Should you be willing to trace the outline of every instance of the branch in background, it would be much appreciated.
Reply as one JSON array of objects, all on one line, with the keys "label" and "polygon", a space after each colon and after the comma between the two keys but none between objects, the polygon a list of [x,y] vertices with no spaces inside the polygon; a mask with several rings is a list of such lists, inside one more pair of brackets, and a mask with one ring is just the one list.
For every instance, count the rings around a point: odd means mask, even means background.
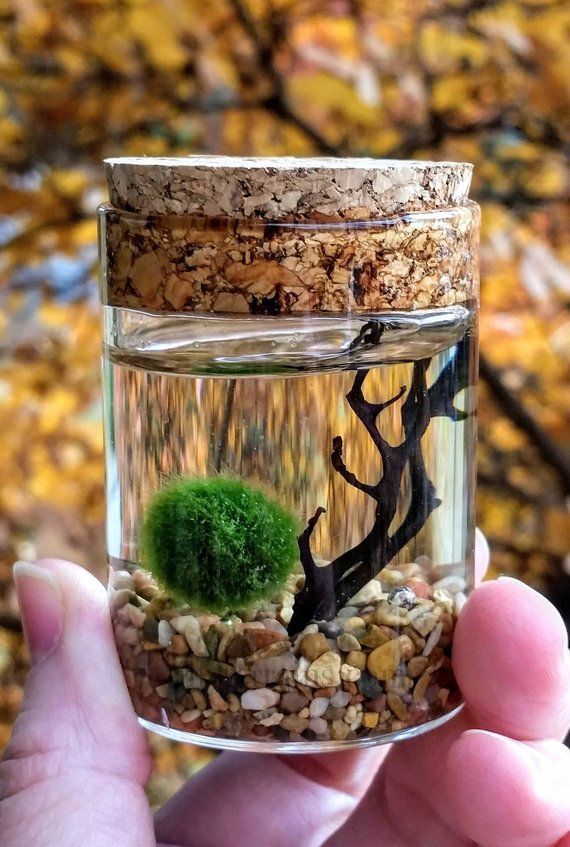
[{"label": "branch in background", "polygon": [[491,364],[483,353],[480,358],[480,375],[487,385],[495,401],[503,413],[515,426],[526,434],[544,461],[554,469],[560,480],[565,496],[570,495],[570,459],[552,440],[546,432],[529,412],[525,409],[517,396],[506,386],[501,378],[500,371]]}]

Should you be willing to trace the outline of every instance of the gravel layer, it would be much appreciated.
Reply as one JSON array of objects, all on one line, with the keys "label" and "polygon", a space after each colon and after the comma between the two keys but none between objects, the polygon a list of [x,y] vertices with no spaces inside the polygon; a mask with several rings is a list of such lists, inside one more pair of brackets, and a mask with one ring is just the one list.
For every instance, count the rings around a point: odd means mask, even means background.
[{"label": "gravel layer", "polygon": [[332,621],[313,622],[293,637],[287,633],[295,592],[301,587],[303,576],[294,575],[281,595],[261,607],[222,617],[178,605],[162,591],[147,571],[113,570],[109,590],[115,636],[127,683],[137,714],[149,721],[189,733],[245,740],[311,741],[350,740],[398,731],[442,716],[458,706],[460,698],[449,658],[456,617],[465,600],[465,580],[456,574],[441,575],[436,569],[413,563],[383,570],[378,578],[368,583]]}]

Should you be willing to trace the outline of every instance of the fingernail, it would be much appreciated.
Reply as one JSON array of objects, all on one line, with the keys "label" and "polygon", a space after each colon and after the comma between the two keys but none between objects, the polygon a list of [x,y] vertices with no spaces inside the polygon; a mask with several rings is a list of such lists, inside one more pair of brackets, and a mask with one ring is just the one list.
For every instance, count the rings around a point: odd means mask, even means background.
[{"label": "fingernail", "polygon": [[13,568],[14,577],[24,631],[33,664],[52,653],[59,643],[61,638],[63,621],[63,609],[61,593],[57,582],[48,570],[30,562],[18,561]]}]

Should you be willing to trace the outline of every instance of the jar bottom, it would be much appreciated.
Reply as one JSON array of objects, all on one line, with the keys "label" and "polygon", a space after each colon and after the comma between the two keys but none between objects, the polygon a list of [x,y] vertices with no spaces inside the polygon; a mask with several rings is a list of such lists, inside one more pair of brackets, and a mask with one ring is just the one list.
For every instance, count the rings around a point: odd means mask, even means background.
[{"label": "jar bottom", "polygon": [[139,723],[145,729],[173,741],[181,742],[212,749],[277,754],[318,754],[342,750],[377,746],[418,737],[442,726],[460,714],[466,704],[462,702],[447,713],[418,725],[379,735],[343,740],[309,741],[254,741],[247,739],[235,739],[216,736],[211,736],[174,729],[139,717]]}]

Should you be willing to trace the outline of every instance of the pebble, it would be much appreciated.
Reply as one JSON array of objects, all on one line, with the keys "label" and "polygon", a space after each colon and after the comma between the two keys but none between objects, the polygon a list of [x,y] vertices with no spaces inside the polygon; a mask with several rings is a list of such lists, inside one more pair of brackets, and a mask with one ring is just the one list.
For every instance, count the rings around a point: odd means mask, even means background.
[{"label": "pebble", "polygon": [[326,721],[320,717],[314,717],[309,721],[308,728],[310,729],[318,735],[325,735],[328,731],[328,725]]},{"label": "pebble", "polygon": [[429,658],[422,656],[414,656],[408,661],[407,668],[408,676],[413,679],[419,677],[427,668],[429,664]]},{"label": "pebble", "polygon": [[311,717],[315,718],[319,718],[323,715],[327,708],[329,704],[330,700],[328,698],[320,697],[319,698],[315,698],[310,702],[309,709],[309,713]]},{"label": "pebble", "polygon": [[401,720],[406,720],[407,716],[407,709],[405,703],[399,695],[394,693],[389,693],[387,696],[387,705],[396,716]]},{"label": "pebble", "polygon": [[429,656],[438,643],[442,633],[443,629],[443,625],[440,621],[434,628],[431,632],[427,640],[424,648],[421,654],[426,657]]},{"label": "pebble", "polygon": [[342,690],[338,690],[333,696],[330,700],[331,705],[338,708],[342,708],[346,707],[349,703],[352,697],[350,693]]},{"label": "pebble", "polygon": [[382,582],[387,583],[393,586],[401,586],[405,580],[406,577],[405,574],[398,570],[386,567],[378,575]]},{"label": "pebble", "polygon": [[365,712],[362,719],[362,723],[364,727],[369,729],[374,728],[378,725],[379,719],[379,714],[375,712]]},{"label": "pebble", "polygon": [[400,586],[391,590],[388,595],[387,602],[392,605],[409,609],[413,608],[416,605],[417,601],[416,595],[413,590],[405,586]]},{"label": "pebble", "polygon": [[180,717],[183,723],[191,723],[195,721],[201,717],[201,713],[196,709],[192,710],[189,710],[182,713]]},{"label": "pebble", "polygon": [[280,704],[280,708],[283,712],[288,714],[300,712],[309,703],[309,699],[297,690],[293,691],[289,691],[282,694]]},{"label": "pebble", "polygon": [[355,616],[358,614],[358,610],[356,606],[346,606],[340,609],[336,616],[339,618],[350,618]]},{"label": "pebble", "polygon": [[458,616],[467,602],[467,597],[463,592],[459,592],[455,595],[454,602],[454,612],[456,616]]},{"label": "pebble", "polygon": [[134,596],[132,591],[128,589],[119,589],[112,594],[110,599],[111,607],[117,610],[121,608],[132,600]]},{"label": "pebble", "polygon": [[364,671],[357,683],[358,689],[363,696],[368,699],[373,699],[382,694],[383,689],[381,683],[373,676],[369,672]]},{"label": "pebble", "polygon": [[374,649],[369,655],[367,661],[367,667],[369,672],[375,677],[380,680],[387,680],[393,677],[400,662],[401,658],[401,648],[398,639],[394,639]]},{"label": "pebble", "polygon": [[412,622],[412,626],[418,633],[424,637],[428,636],[431,631],[433,630],[437,623],[441,612],[437,606],[433,611],[428,611],[421,614],[414,618]]},{"label": "pebble", "polygon": [[336,638],[340,634],[341,630],[341,625],[335,620],[329,622],[325,621],[321,621],[318,626],[320,631],[328,638]]},{"label": "pebble", "polygon": [[383,625],[390,627],[401,627],[410,623],[410,617],[407,609],[401,606],[389,604],[388,601],[383,601],[378,607],[376,613],[376,624]]},{"label": "pebble", "polygon": [[361,674],[361,670],[351,665],[345,663],[341,665],[340,672],[341,679],[345,681],[352,682],[356,682],[360,678]]},{"label": "pebble", "polygon": [[257,711],[277,705],[280,699],[280,694],[265,687],[260,689],[254,689],[245,691],[241,697],[241,705],[244,710]]},{"label": "pebble", "polygon": [[464,578],[458,575],[451,574],[433,583],[432,588],[434,591],[441,590],[446,592],[453,597],[459,592],[463,592],[466,588],[467,584]]},{"label": "pebble", "polygon": [[134,590],[135,582],[133,578],[129,572],[125,570],[118,570],[113,572],[112,577],[112,585],[116,590],[125,589]]},{"label": "pebble", "polygon": [[307,671],[307,678],[314,683],[317,687],[334,686],[340,685],[341,681],[340,673],[341,661],[341,657],[335,652],[328,650],[312,662]]},{"label": "pebble", "polygon": [[331,727],[331,735],[334,740],[345,740],[350,732],[350,727],[342,719],[333,720]]},{"label": "pebble", "polygon": [[302,655],[311,662],[313,662],[320,656],[330,650],[327,640],[323,633],[318,632],[305,635],[300,644],[300,651]]},{"label": "pebble", "polygon": [[182,669],[182,683],[186,689],[200,689],[206,687],[206,681],[200,677],[192,671],[188,669]]},{"label": "pebble", "polygon": [[204,694],[198,689],[193,689],[191,693],[195,703],[196,707],[202,712],[207,709],[207,702]]},{"label": "pebble", "polygon": [[338,636],[336,640],[339,648],[344,652],[348,653],[352,651],[359,651],[361,648],[360,644],[357,638],[353,635],[349,633],[343,633]]},{"label": "pebble", "polygon": [[280,637],[284,639],[288,638],[288,633],[286,628],[275,619],[271,618],[267,618],[264,622],[265,627],[275,632],[280,635]]},{"label": "pebble", "polygon": [[155,683],[160,683],[168,681],[171,675],[171,669],[163,657],[159,652],[151,652],[148,657],[148,673]]},{"label": "pebble", "polygon": [[184,637],[188,645],[196,657],[208,657],[210,654],[203,637],[200,632],[195,632],[191,627],[187,626],[184,631]]},{"label": "pebble", "polygon": [[208,688],[208,697],[210,702],[211,708],[217,711],[226,711],[229,709],[229,705],[214,687],[211,684]]},{"label": "pebble", "polygon": [[282,713],[276,712],[271,715],[267,717],[260,720],[260,724],[264,726],[273,726],[277,725],[281,723],[284,717]]},{"label": "pebble", "polygon": [[386,694],[382,694],[377,697],[368,701],[367,704],[367,709],[370,711],[381,713],[385,710],[386,706]]},{"label": "pebble", "polygon": [[173,633],[170,640],[169,651],[173,654],[178,656],[182,656],[188,653],[189,647],[186,639],[181,635],[177,633]]},{"label": "pebble", "polygon": [[284,670],[294,671],[297,666],[297,660],[295,656],[289,652],[284,652],[277,656],[268,657],[257,661],[252,664],[249,671],[256,681],[266,685],[276,683],[280,678]]},{"label": "pebble", "polygon": [[430,673],[426,670],[418,680],[414,688],[413,693],[413,698],[416,703],[420,703],[424,699],[427,688],[431,680]]},{"label": "pebble", "polygon": [[381,583],[378,580],[374,579],[369,582],[351,598],[351,605],[360,606],[370,603],[374,603],[382,599],[386,596],[382,589]]},{"label": "pebble", "polygon": [[157,633],[158,637],[157,639],[159,644],[163,647],[167,647],[170,645],[172,637],[174,633],[174,629],[168,621],[164,620],[160,620],[158,623],[158,631]]},{"label": "pebble", "polygon": [[363,618],[358,616],[354,616],[344,619],[342,622],[343,629],[345,633],[354,633],[365,629],[366,624]]},{"label": "pebble", "polygon": [[350,651],[345,658],[346,664],[350,665],[362,671],[366,668],[366,661],[367,657],[365,652],[360,651]]},{"label": "pebble", "polygon": [[299,659],[297,667],[294,673],[294,679],[299,683],[314,688],[320,687],[314,682],[308,678],[307,673],[311,663],[305,657],[301,656]]},{"label": "pebble", "polygon": [[158,643],[158,621],[153,618],[146,617],[143,626],[143,636],[146,641]]},{"label": "pebble", "polygon": [[146,617],[145,613],[141,608],[137,607],[130,603],[123,608],[128,610],[128,617],[131,624],[136,628],[141,629],[146,621]]},{"label": "pebble", "polygon": [[300,734],[306,730],[309,722],[307,718],[302,718],[295,714],[291,714],[284,717],[280,725],[285,729],[291,732]]},{"label": "pebble", "polygon": [[431,589],[427,582],[422,579],[418,579],[417,577],[412,577],[411,579],[407,579],[404,584],[404,588],[410,588],[416,596],[418,600],[428,600],[431,596]]}]

